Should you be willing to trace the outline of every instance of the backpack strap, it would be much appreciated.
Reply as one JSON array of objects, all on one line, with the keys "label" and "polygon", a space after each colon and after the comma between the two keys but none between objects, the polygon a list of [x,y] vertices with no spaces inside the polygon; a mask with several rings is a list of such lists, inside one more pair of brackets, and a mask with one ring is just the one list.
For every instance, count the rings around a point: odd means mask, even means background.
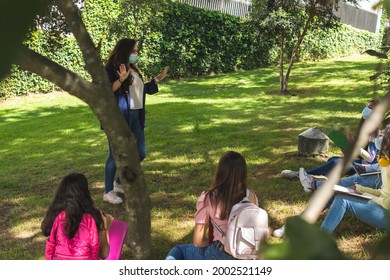
[{"label": "backpack strap", "polygon": [[225,237],[222,230],[215,222],[214,220],[213,222],[213,218],[212,220],[210,216],[210,221],[213,227],[217,230],[221,237]]},{"label": "backpack strap", "polygon": [[[208,234],[209,241],[210,243],[210,238],[213,239],[213,236],[210,236],[210,227],[212,224],[212,227],[216,229],[220,235],[220,236],[224,238],[225,236],[222,230],[210,217],[209,220],[209,236]],[[249,189],[246,189],[246,199],[247,197],[249,201],[249,197],[251,192]],[[257,206],[258,205],[258,201],[256,196],[255,194],[256,201],[255,201]],[[211,231],[212,233],[214,232],[212,231]]]},{"label": "backpack strap", "polygon": [[[254,202],[256,205],[257,207],[259,205],[258,200],[258,199],[255,193],[253,193],[253,194],[255,198],[255,202]],[[246,197],[249,199],[251,191],[248,189],[246,189]]]},{"label": "backpack strap", "polygon": [[214,229],[213,225],[211,221],[211,218],[209,218],[208,233],[208,240],[209,244],[213,242],[214,236],[214,234],[213,229]]}]

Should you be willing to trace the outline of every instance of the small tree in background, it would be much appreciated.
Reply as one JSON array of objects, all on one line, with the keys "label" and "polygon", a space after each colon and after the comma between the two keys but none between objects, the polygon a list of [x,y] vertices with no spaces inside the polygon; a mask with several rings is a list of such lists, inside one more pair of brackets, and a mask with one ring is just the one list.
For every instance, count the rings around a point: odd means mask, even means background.
[{"label": "small tree in background", "polygon": [[[346,171],[347,167],[357,154],[357,149],[354,147],[360,147],[367,143],[368,135],[383,123],[383,117],[390,108],[390,85],[389,72],[381,71],[371,77],[371,80],[380,76],[388,76],[383,81],[384,95],[380,100],[379,104],[375,109],[372,115],[357,132],[358,137],[354,139],[353,143],[346,149],[343,160],[336,165],[328,175],[328,180],[314,194],[305,210],[300,216],[288,218],[286,222],[286,237],[283,243],[272,245],[266,245],[264,248],[264,257],[267,259],[343,259],[348,258],[340,252],[334,239],[314,225],[325,206],[333,194],[332,187]],[[373,259],[390,259],[390,233],[389,229],[383,239],[379,241],[375,248]],[[370,50],[366,53],[379,57],[378,58],[387,60],[386,66],[388,70],[388,57],[386,53],[390,52],[388,48],[383,48],[381,52]],[[384,0],[378,4],[383,5],[389,16],[390,8],[390,0]]]},{"label": "small tree in background", "polygon": [[[253,21],[267,34],[269,39],[274,39],[280,50],[279,60],[280,74],[280,93],[288,93],[288,83],[293,65],[297,58],[301,44],[310,29],[315,25],[320,26],[325,28],[330,26],[337,21],[337,17],[334,15],[333,8],[338,6],[334,0],[305,0],[301,1],[297,0],[284,1],[268,0],[253,0],[253,11],[251,15]],[[347,0],[342,2],[347,2],[356,4],[357,0]],[[285,61],[288,61],[287,69],[285,71]]]}]

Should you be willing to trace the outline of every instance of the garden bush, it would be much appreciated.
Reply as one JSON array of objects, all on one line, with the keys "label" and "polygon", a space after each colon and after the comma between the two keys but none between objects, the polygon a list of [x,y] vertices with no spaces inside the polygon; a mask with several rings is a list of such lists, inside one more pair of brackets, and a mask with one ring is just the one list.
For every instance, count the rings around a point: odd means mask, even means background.
[{"label": "garden bush", "polygon": [[[164,66],[170,66],[169,78],[176,78],[230,72],[240,69],[249,70],[270,65],[278,60],[278,47],[264,37],[263,32],[249,19],[243,20],[237,17],[218,12],[193,7],[184,3],[166,1],[163,8],[155,16],[156,23],[138,27],[144,30],[141,42],[141,53],[139,61],[140,67],[144,72],[145,77],[149,78],[159,73]],[[298,60],[315,60],[349,55],[354,52],[377,46],[380,36],[366,31],[361,31],[339,23],[336,28],[312,30],[303,41]],[[99,3],[87,1],[83,13],[83,17],[95,43],[102,42],[102,62],[106,59],[110,50],[118,39],[129,34],[128,31],[133,23],[130,17],[124,20],[129,27],[126,31],[109,27],[120,15],[120,5],[111,5],[110,14],[103,14]],[[37,31],[29,35],[27,43],[30,48],[84,77],[88,78],[84,68],[84,63],[75,39],[71,36],[64,36],[56,47],[51,44],[47,34],[42,31]],[[53,84],[31,73],[23,71],[14,65],[9,77],[0,82],[0,97],[6,98],[13,95],[51,91],[56,88]]]}]

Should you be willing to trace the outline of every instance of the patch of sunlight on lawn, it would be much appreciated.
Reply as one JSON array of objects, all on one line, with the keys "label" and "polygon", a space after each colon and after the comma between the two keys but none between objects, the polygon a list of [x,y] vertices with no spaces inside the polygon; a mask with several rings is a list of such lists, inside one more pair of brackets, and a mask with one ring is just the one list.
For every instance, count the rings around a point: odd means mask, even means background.
[{"label": "patch of sunlight on lawn", "polygon": [[157,175],[165,175],[166,171],[162,170],[149,170],[144,173],[150,174]]},{"label": "patch of sunlight on lawn", "polygon": [[[362,80],[364,81],[354,81],[352,82],[346,78],[342,78],[338,79],[334,78],[332,79],[327,80],[325,79],[318,79],[315,81],[313,81],[309,84],[312,86],[322,86],[329,85],[333,87],[340,87],[340,91],[341,89],[350,88],[355,88],[360,86],[358,85],[367,85],[371,83],[368,81]],[[360,73],[359,76],[361,75]]]},{"label": "patch of sunlight on lawn", "polygon": [[185,156],[175,156],[177,157],[164,158],[160,158],[150,161],[152,163],[160,163],[179,164],[199,163],[203,163],[204,162],[204,158],[189,158]]},{"label": "patch of sunlight on lawn", "polygon": [[26,198],[22,197],[13,197],[15,198],[2,199],[2,203],[4,203],[8,202],[12,204],[19,205],[23,205],[26,200]]},{"label": "patch of sunlight on lawn", "polygon": [[26,221],[23,221],[12,227],[11,227],[10,231],[13,237],[16,238],[30,238],[40,233],[42,231],[41,230],[40,226],[42,221],[41,218],[33,218]]},{"label": "patch of sunlight on lawn", "polygon": [[367,252],[365,247],[366,243],[369,239],[364,236],[354,236],[356,237],[342,238],[336,241],[338,246],[341,251],[349,252],[347,253],[350,255],[355,255],[355,258],[364,259],[369,259],[372,257],[370,252]]},{"label": "patch of sunlight on lawn", "polygon": [[270,216],[276,218],[277,222],[284,223],[286,219],[293,216],[300,215],[305,208],[306,208],[308,201],[299,203],[292,204],[287,201],[279,200],[276,199],[272,201],[268,200],[263,202],[265,208],[268,212]]},{"label": "patch of sunlight on lawn", "polygon": [[245,123],[251,121],[251,119],[246,119],[242,118],[238,119],[229,119],[227,118],[223,119],[220,118],[216,119],[211,119],[211,122],[214,124],[220,125],[221,124],[240,124]]},{"label": "patch of sunlight on lawn", "polygon": [[[152,213],[152,237],[165,240],[169,242],[175,242],[182,239],[188,235],[192,235],[192,231],[194,226],[194,223],[192,218],[184,220],[184,219],[177,220],[173,220],[172,217],[169,218],[165,217],[161,217],[160,215],[154,216]],[[165,226],[169,223],[169,227]]]},{"label": "patch of sunlight on lawn", "polygon": [[[95,189],[99,189],[99,190],[103,188],[104,188],[104,181],[98,180],[100,181],[95,181],[90,183],[89,186],[90,188]],[[103,168],[104,167],[103,163],[102,165],[99,165]],[[103,170],[102,168],[101,170]]]}]

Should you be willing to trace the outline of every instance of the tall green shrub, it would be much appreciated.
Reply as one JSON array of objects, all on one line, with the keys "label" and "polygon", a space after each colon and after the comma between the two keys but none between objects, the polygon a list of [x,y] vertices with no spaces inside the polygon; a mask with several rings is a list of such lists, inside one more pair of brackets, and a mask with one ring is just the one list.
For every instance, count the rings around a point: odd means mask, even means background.
[{"label": "tall green shrub", "polygon": [[346,56],[350,55],[354,53],[361,52],[369,48],[374,48],[379,45],[381,36],[368,31],[359,30],[348,25],[342,24],[338,24],[333,28],[321,29],[319,28],[312,30],[308,33],[302,44],[299,56],[300,60],[312,60]]},{"label": "tall green shrub", "polygon": [[[54,45],[51,43],[47,34],[40,30],[30,34],[29,40],[25,43],[33,50],[45,56],[75,72],[87,78],[87,74],[84,68],[84,64],[81,53],[73,37],[68,37],[64,36],[61,41]],[[13,66],[11,72],[8,77],[0,82],[0,97],[9,97],[13,95],[21,95],[31,93],[43,93],[52,91],[56,89],[55,85],[39,76],[29,72],[20,70],[18,66]]]},{"label": "tall green shrub", "polygon": [[213,73],[217,73],[233,71],[239,68],[246,69],[268,65],[269,61],[268,46],[260,34],[249,24],[236,17],[215,11],[205,9],[195,8],[187,4],[174,2],[167,3],[165,11],[162,15],[161,24],[157,32],[161,34],[160,41],[160,57],[162,65],[174,65],[170,75],[176,77],[185,77]]},{"label": "tall green shrub", "polygon": [[[240,69],[252,69],[270,65],[278,59],[277,48],[272,41],[265,39],[264,31],[251,21],[213,11],[193,7],[187,4],[175,2],[167,0],[163,6],[154,16],[153,24],[142,25],[146,20],[139,20],[137,30],[142,30],[142,37],[140,41],[141,50],[139,62],[146,78],[152,77],[161,71],[164,66],[170,66],[170,78],[184,77],[233,71]],[[322,59],[337,56],[345,56],[350,54],[354,51],[361,51],[374,46],[378,43],[378,36],[369,32],[361,31],[341,24],[339,28],[323,30],[320,29],[310,32],[303,42],[298,59],[303,60]],[[129,32],[134,26],[133,16],[125,17],[121,14],[121,7],[116,0],[104,1],[86,0],[83,15],[86,26],[93,36],[96,45],[101,45],[102,62],[106,59],[109,52],[119,38],[131,36]],[[42,30],[31,34],[28,44],[31,48],[85,77],[87,76],[81,54],[73,37],[64,36],[62,41],[54,49],[48,39],[49,34],[43,34]],[[31,73],[20,71],[16,66],[7,79],[0,81],[0,97],[6,97],[21,94],[52,91],[55,87],[51,83]],[[121,21],[121,26],[127,26],[126,30],[117,26],[118,17]]]}]

